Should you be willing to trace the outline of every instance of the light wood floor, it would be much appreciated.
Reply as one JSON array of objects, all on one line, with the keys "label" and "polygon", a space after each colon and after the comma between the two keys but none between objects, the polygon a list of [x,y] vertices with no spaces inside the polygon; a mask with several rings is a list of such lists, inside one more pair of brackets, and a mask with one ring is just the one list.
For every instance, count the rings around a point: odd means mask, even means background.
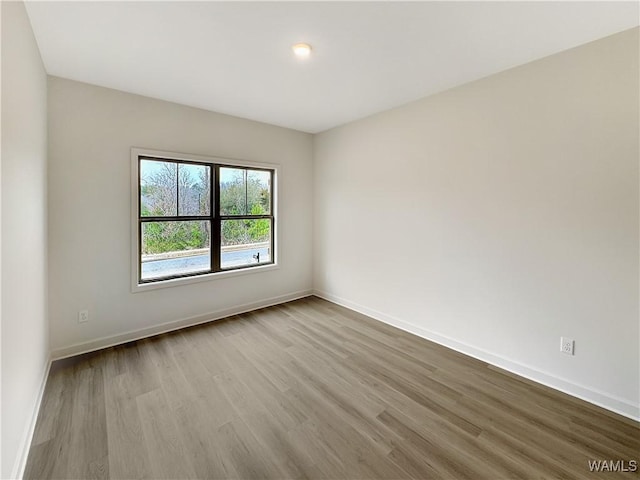
[{"label": "light wood floor", "polygon": [[637,423],[316,298],[309,298],[54,363],[48,381],[24,478],[173,478],[302,478],[363,479],[392,478],[461,478],[484,479],[517,478],[638,478],[638,473],[589,473],[588,460],[639,460],[640,430]]}]

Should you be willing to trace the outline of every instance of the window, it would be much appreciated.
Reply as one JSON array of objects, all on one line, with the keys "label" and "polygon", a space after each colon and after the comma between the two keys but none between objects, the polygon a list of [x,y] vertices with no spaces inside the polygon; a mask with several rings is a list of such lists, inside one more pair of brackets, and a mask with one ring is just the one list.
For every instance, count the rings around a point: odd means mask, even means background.
[{"label": "window", "polygon": [[134,287],[166,281],[247,269],[274,264],[274,240],[275,236],[274,193],[275,168],[183,155],[153,153],[133,149],[132,158],[135,183],[136,278]]}]

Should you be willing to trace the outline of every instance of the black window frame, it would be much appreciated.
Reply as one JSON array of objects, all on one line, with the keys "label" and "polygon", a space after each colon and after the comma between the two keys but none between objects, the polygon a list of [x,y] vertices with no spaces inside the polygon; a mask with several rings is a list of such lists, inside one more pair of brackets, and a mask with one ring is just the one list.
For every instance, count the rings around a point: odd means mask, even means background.
[{"label": "black window frame", "polygon": [[[219,162],[166,157],[147,154],[138,154],[136,162],[138,175],[136,192],[137,196],[137,283],[141,286],[177,279],[197,277],[205,275],[251,269],[276,264],[275,245],[276,219],[274,198],[276,169],[229,162]],[[210,255],[210,266],[209,270],[144,279],[142,277],[142,227],[144,223],[159,222],[183,222],[186,221],[209,221],[211,226],[209,243]],[[176,191],[176,215],[168,216],[142,216],[141,187],[141,164],[143,160],[210,167],[209,210],[209,215],[180,215],[179,200],[179,186]],[[229,168],[250,171],[259,171],[269,173],[269,213],[257,215],[220,215],[220,168]],[[227,220],[258,220],[267,218],[270,222],[269,261],[243,265],[239,265],[222,268],[221,264],[222,234],[222,221]]]}]

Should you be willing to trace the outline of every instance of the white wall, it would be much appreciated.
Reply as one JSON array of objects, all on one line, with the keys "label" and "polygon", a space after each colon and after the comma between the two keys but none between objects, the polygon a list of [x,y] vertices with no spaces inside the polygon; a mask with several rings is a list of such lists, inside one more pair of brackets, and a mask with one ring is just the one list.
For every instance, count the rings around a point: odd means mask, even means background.
[{"label": "white wall", "polygon": [[[638,29],[633,29],[317,135],[314,140],[314,287],[322,295],[509,369],[632,416],[639,417],[639,267]],[[559,353],[560,335],[576,340],[575,357]]]},{"label": "white wall", "polygon": [[47,210],[46,206],[47,150],[47,84],[46,75],[24,6],[22,2],[1,2],[2,18],[2,57],[1,194],[1,298],[1,364],[2,458],[0,473],[3,479],[18,475],[26,459],[22,455],[26,452],[49,358],[47,307]]},{"label": "white wall", "polygon": [[[210,312],[222,314],[307,293],[311,290],[312,136],[304,133],[58,78],[49,77],[49,183],[50,307],[51,341],[54,356],[63,355],[158,331],[164,323],[187,319],[185,323],[205,319]],[[133,146],[153,149],[280,164],[279,180],[280,268],[276,270],[132,294],[130,287],[130,150]],[[90,322],[77,324],[77,311],[89,308]]]}]

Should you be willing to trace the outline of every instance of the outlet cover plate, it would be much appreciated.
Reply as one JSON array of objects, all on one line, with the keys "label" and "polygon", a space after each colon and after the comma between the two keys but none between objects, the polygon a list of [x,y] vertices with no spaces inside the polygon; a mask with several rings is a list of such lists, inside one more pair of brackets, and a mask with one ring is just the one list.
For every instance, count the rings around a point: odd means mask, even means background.
[{"label": "outlet cover plate", "polygon": [[78,312],[78,323],[85,323],[89,321],[89,311],[87,310],[82,310]]},{"label": "outlet cover plate", "polygon": [[561,337],[560,347],[560,351],[563,353],[570,355],[574,355],[574,346],[575,344],[574,340],[566,337]]}]

